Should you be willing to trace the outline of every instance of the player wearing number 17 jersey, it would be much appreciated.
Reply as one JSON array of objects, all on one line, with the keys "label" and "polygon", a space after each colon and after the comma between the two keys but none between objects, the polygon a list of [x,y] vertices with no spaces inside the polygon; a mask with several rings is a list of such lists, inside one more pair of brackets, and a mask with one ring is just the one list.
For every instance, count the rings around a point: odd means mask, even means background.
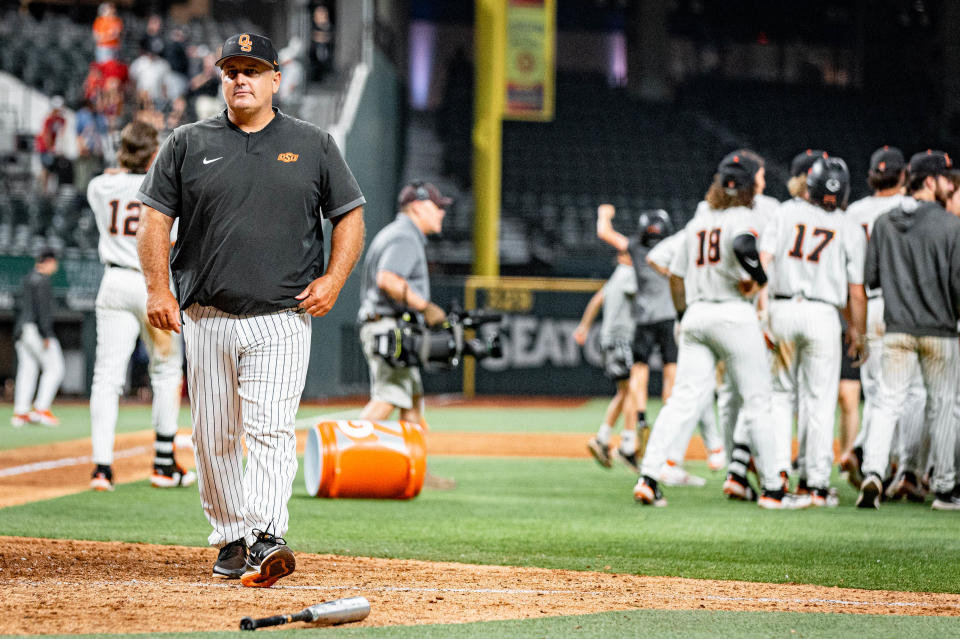
[{"label": "player wearing number 17 jersey", "polygon": [[97,344],[90,404],[94,470],[90,485],[95,491],[113,490],[113,451],[119,398],[124,386],[128,364],[139,335],[147,350],[150,362],[149,370],[153,394],[152,421],[156,434],[154,468],[151,483],[157,487],[187,486],[195,482],[195,473],[184,470],[175,462],[173,449],[180,403],[182,346],[178,335],[151,327],[146,318],[146,287],[137,252],[136,236],[141,206],[137,193],[157,150],[157,132],[151,125],[135,121],[123,128],[118,159],[121,169],[94,178],[88,185],[87,197],[94,214],[100,235],[98,251],[105,269],[96,301]]},{"label": "player wearing number 17 jersey", "polygon": [[806,433],[801,476],[806,478],[813,506],[835,505],[829,483],[833,456],[834,418],[841,363],[841,328],[838,310],[848,308],[851,357],[862,357],[866,312],[866,298],[863,285],[863,268],[866,239],[862,230],[842,214],[849,192],[849,173],[842,159],[834,157],[816,159],[808,172],[806,200],[798,198],[783,203],[760,239],[762,265],[773,273],[768,291],[770,298],[770,328],[779,356],[775,358],[773,426],[780,446],[789,447],[794,404],[799,406],[799,430]]},{"label": "player wearing number 17 jersey", "polygon": [[641,466],[641,477],[634,489],[635,501],[662,507],[666,502],[655,478],[665,460],[675,432],[690,429],[712,389],[716,362],[723,361],[735,391],[742,399],[741,415],[763,477],[763,493],[758,505],[767,508],[795,508],[793,497],[786,494],[776,468],[777,454],[767,426],[771,405],[771,381],[763,338],[751,297],[768,281],[757,252],[753,204],[756,191],[755,176],[758,168],[736,154],[723,160],[705,199],[708,204],[686,227],[684,242],[671,264],[671,290],[677,310],[682,314],[677,376],[674,391],[656,420]]}]

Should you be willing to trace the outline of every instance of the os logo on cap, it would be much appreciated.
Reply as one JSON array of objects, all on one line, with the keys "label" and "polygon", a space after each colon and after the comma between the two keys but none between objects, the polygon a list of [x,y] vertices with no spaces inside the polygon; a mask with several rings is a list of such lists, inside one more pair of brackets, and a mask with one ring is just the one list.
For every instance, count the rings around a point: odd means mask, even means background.
[{"label": "os logo on cap", "polygon": [[249,34],[242,34],[238,39],[238,44],[242,52],[248,52],[252,51],[252,40]]}]

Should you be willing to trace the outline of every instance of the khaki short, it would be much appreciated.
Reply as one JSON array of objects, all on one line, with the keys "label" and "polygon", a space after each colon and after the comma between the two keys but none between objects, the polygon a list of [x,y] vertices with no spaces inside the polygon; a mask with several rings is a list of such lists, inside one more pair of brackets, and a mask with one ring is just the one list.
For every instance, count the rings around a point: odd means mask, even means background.
[{"label": "khaki short", "polygon": [[385,402],[402,409],[414,408],[413,397],[423,395],[423,387],[419,367],[392,367],[381,357],[375,354],[375,336],[382,334],[396,327],[396,318],[385,318],[379,320],[365,323],[361,326],[360,336],[363,352],[368,363],[371,388],[370,395],[372,400]]}]

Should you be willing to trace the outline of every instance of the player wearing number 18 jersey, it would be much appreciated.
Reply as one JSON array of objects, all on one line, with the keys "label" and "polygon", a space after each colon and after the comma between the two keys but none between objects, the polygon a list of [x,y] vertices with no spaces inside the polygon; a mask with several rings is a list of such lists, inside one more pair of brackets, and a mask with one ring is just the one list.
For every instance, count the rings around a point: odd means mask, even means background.
[{"label": "player wearing number 18 jersey", "polygon": [[121,170],[96,177],[89,183],[87,194],[100,233],[99,254],[105,269],[96,301],[97,346],[90,403],[94,472],[90,487],[101,491],[113,489],[112,461],[119,396],[123,389],[128,363],[139,335],[147,350],[150,362],[149,370],[153,395],[152,420],[156,435],[154,467],[151,483],[157,487],[187,486],[195,482],[195,475],[176,464],[173,451],[180,403],[182,346],[179,335],[151,327],[146,318],[146,288],[137,252],[136,236],[141,206],[137,193],[157,150],[157,133],[153,127],[143,122],[133,122],[123,129],[118,157]]},{"label": "player wearing number 18 jersey", "polygon": [[685,241],[671,264],[671,290],[677,310],[683,314],[681,321],[682,334],[678,358],[677,379],[674,391],[657,418],[641,466],[641,477],[634,489],[634,500],[647,504],[663,506],[666,502],[655,478],[666,457],[674,435],[679,430],[687,430],[698,417],[703,403],[709,400],[716,362],[724,361],[733,386],[742,399],[742,414],[763,478],[763,495],[758,503],[765,508],[794,508],[792,496],[784,494],[782,481],[773,465],[777,457],[773,440],[765,428],[771,405],[771,383],[764,343],[751,297],[768,280],[759,262],[753,225],[756,167],[735,155],[722,161],[706,199],[711,208],[701,211],[685,228]]}]

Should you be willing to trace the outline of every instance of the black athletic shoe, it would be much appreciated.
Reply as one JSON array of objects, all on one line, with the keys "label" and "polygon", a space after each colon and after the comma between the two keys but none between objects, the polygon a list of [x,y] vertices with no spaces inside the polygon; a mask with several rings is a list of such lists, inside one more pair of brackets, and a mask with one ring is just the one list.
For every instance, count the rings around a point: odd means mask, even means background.
[{"label": "black athletic shoe", "polygon": [[287,545],[284,539],[264,531],[254,530],[257,539],[251,547],[246,560],[246,569],[241,578],[242,585],[249,587],[270,587],[279,579],[294,572],[296,564],[294,555]]},{"label": "black athletic shoe", "polygon": [[244,573],[246,569],[247,550],[247,546],[244,538],[241,538],[222,547],[220,550],[212,571],[214,577],[230,579],[239,579]]},{"label": "black athletic shoe", "polygon": [[636,451],[631,454],[626,454],[619,446],[616,450],[616,457],[630,469],[633,473],[639,474],[640,472],[638,456]]},{"label": "black athletic shoe", "polygon": [[857,508],[868,509],[879,509],[880,497],[883,492],[881,477],[873,472],[866,476],[861,484],[859,494],[855,504]]}]

